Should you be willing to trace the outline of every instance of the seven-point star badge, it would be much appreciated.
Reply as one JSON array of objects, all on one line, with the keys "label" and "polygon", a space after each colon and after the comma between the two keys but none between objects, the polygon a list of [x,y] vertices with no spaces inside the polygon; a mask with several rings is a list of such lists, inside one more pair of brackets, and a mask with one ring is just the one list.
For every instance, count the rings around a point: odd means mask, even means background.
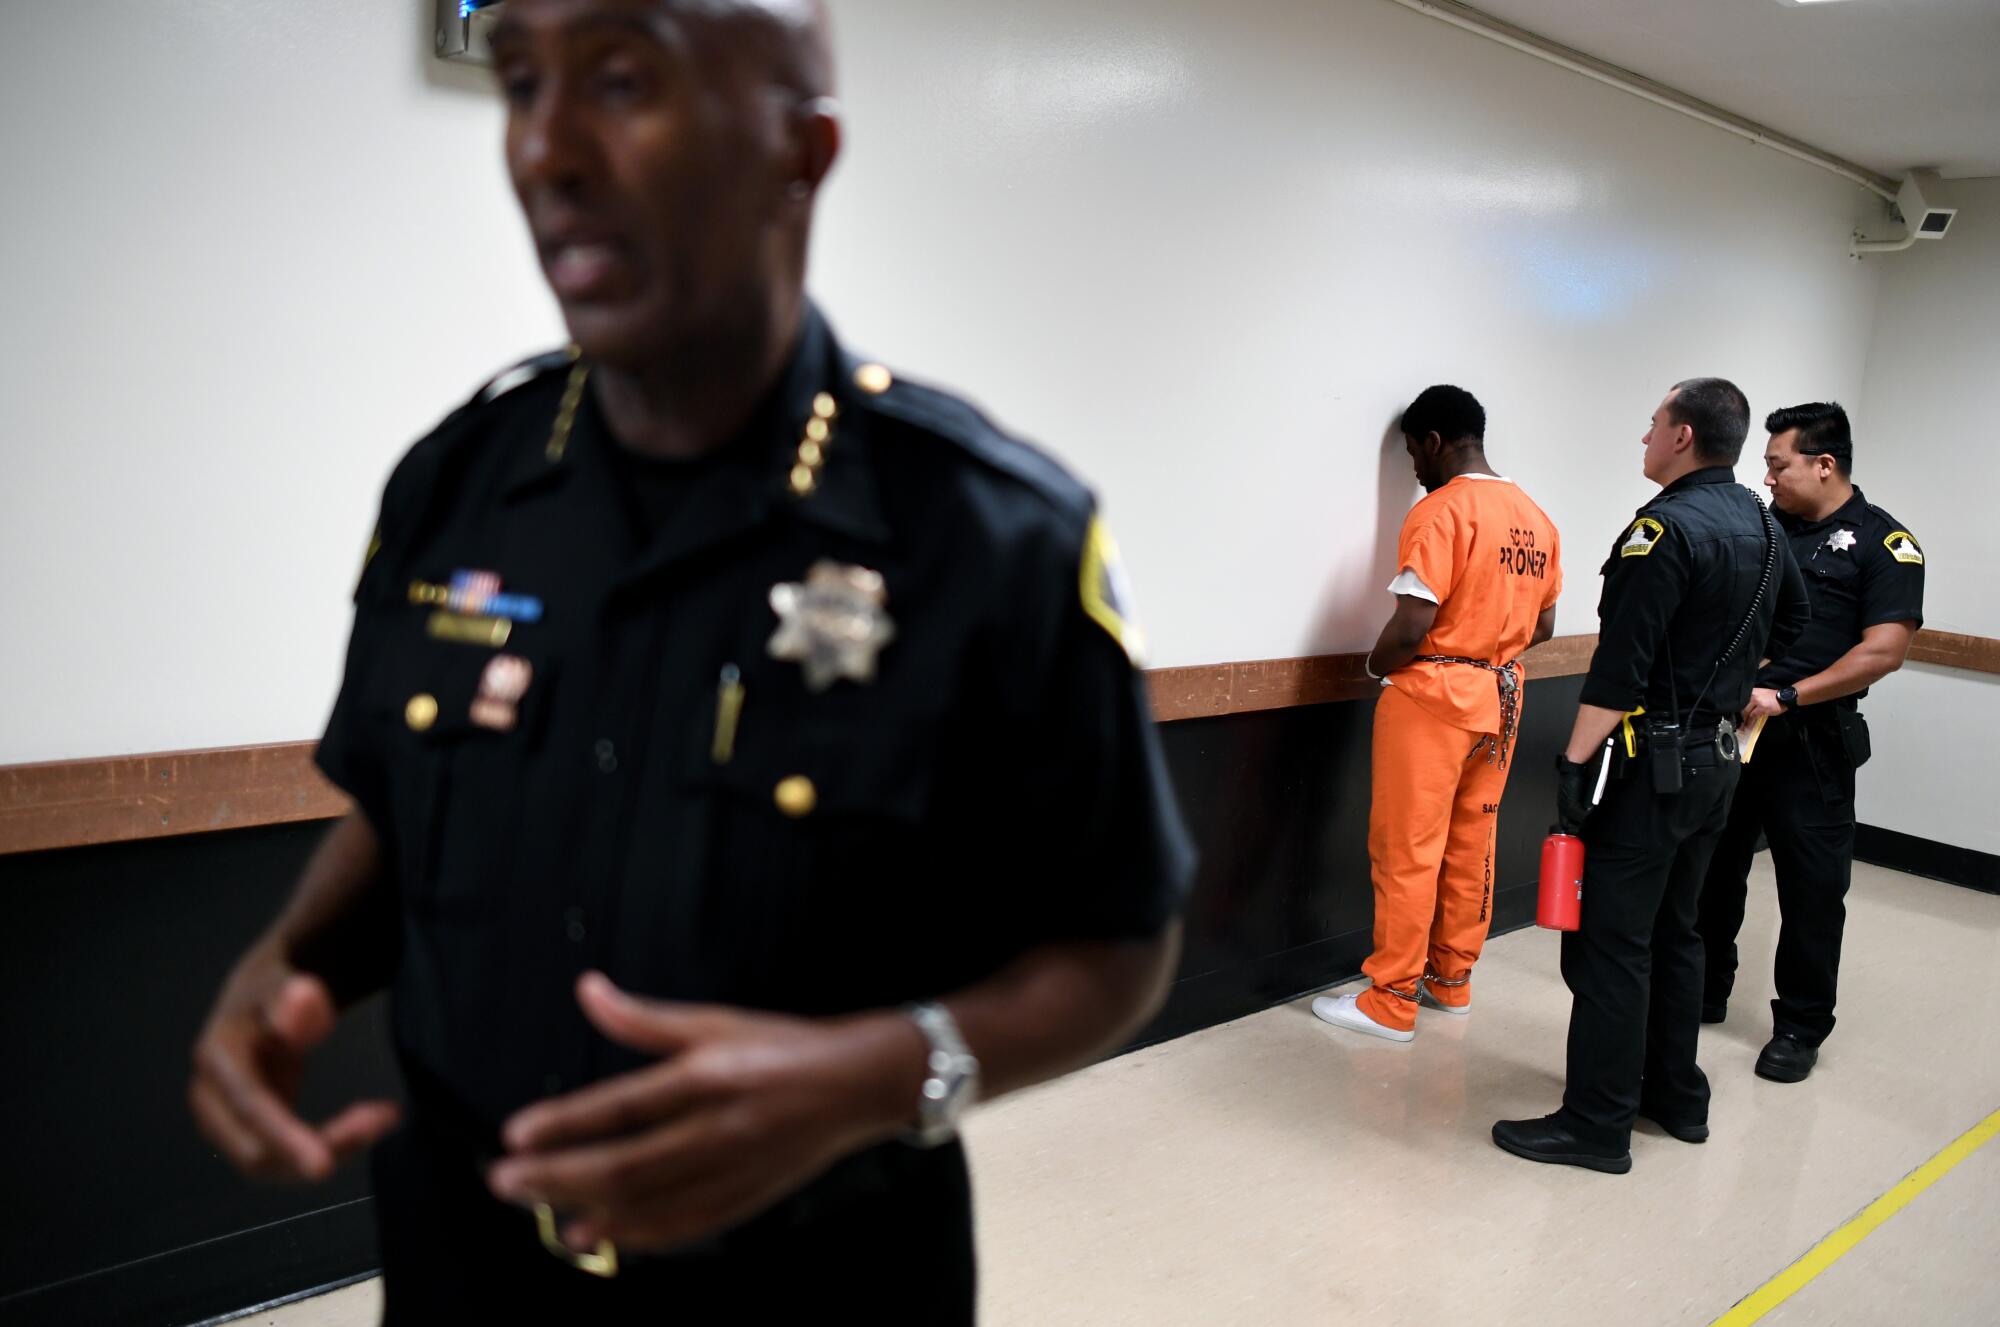
[{"label": "seven-point star badge", "polygon": [[810,568],[804,583],[781,583],[770,590],[770,603],[781,623],[767,645],[773,659],[800,663],[808,690],[821,693],[842,677],[863,685],[874,680],[879,652],[895,637],[895,626],[885,611],[886,589],[880,572],[821,559]]},{"label": "seven-point star badge", "polygon": [[1856,537],[1852,530],[1845,528],[1840,528],[1831,533],[1826,541],[1828,546],[1835,552],[1843,552],[1852,548],[1856,542]]}]

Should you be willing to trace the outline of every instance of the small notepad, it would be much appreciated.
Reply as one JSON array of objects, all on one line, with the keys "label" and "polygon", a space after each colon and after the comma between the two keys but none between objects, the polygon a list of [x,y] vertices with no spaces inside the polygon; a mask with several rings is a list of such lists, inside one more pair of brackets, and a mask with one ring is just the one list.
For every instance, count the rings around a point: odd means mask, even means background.
[{"label": "small notepad", "polygon": [[1737,728],[1737,737],[1740,761],[1746,764],[1750,762],[1756,745],[1769,717],[1762,714],[1746,727]]}]

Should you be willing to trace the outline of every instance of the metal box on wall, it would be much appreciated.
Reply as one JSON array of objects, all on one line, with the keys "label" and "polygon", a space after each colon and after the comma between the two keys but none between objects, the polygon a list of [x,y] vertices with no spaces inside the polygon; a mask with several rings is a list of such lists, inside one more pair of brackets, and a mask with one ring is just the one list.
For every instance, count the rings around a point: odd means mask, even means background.
[{"label": "metal box on wall", "polygon": [[504,8],[504,0],[436,0],[435,54],[442,59],[483,65],[491,62],[488,36],[492,25]]}]

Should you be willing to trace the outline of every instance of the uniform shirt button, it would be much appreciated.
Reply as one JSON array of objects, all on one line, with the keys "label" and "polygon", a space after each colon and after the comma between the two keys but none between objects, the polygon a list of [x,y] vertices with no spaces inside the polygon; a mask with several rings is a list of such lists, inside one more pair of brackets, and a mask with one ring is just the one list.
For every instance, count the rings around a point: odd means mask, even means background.
[{"label": "uniform shirt button", "polygon": [[572,907],[564,911],[565,933],[570,941],[581,944],[587,934],[583,909]]},{"label": "uniform shirt button", "polygon": [[405,721],[409,729],[416,732],[425,732],[433,726],[439,714],[439,705],[435,697],[427,693],[420,693],[411,697],[405,707]]},{"label": "uniform shirt button", "polygon": [[563,1085],[563,1080],[559,1074],[550,1073],[544,1076],[542,1083],[544,1091],[550,1095],[555,1095],[561,1092]]},{"label": "uniform shirt button", "polygon": [[615,747],[609,738],[601,738],[594,744],[593,751],[600,771],[607,774],[617,771],[618,764]]},{"label": "uniform shirt button", "polygon": [[817,804],[817,790],[812,781],[804,775],[795,775],[784,779],[777,784],[773,794],[774,802],[781,813],[790,818],[798,819],[811,815]]}]

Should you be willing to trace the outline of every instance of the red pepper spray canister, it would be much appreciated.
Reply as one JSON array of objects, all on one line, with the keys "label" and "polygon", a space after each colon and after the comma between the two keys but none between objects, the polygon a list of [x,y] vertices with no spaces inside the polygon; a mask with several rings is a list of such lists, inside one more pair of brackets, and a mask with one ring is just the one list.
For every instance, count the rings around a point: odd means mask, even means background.
[{"label": "red pepper spray canister", "polygon": [[1579,928],[1585,855],[1585,844],[1578,836],[1562,833],[1558,827],[1553,827],[1542,848],[1536,922],[1543,928],[1559,931],[1575,931]]}]

